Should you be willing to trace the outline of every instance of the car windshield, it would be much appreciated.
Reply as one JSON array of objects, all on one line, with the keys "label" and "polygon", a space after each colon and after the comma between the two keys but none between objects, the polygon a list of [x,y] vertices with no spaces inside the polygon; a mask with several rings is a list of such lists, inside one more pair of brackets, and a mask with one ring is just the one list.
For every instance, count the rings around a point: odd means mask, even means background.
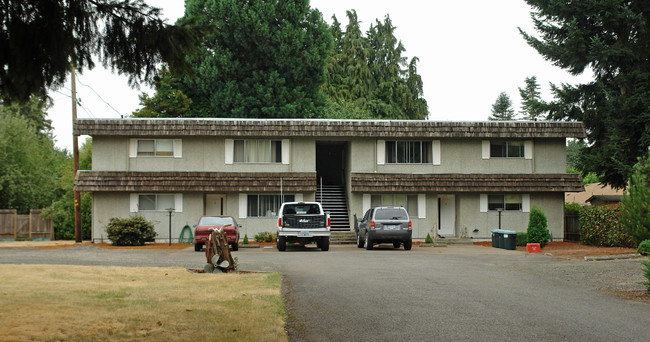
[{"label": "car windshield", "polygon": [[375,220],[407,220],[408,216],[405,210],[401,208],[387,208],[385,209],[380,209],[376,210],[375,216]]},{"label": "car windshield", "polygon": [[319,206],[316,204],[298,204],[294,205],[285,205],[284,209],[283,210],[283,214],[287,215],[288,214],[298,214],[302,215],[303,214],[318,214],[320,213]]},{"label": "car windshield", "polygon": [[198,226],[219,226],[223,225],[228,224],[234,225],[233,220],[231,217],[202,217],[199,222]]}]

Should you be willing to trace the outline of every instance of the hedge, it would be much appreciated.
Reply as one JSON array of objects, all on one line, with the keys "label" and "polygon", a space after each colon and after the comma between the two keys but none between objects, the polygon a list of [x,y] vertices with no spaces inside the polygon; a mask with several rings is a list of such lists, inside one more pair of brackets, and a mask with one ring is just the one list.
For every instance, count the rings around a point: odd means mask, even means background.
[{"label": "hedge", "polygon": [[620,208],[617,204],[616,206],[584,206],[580,211],[579,221],[580,239],[581,243],[588,245],[616,247],[636,247],[632,239],[627,233],[622,226],[619,219]]}]

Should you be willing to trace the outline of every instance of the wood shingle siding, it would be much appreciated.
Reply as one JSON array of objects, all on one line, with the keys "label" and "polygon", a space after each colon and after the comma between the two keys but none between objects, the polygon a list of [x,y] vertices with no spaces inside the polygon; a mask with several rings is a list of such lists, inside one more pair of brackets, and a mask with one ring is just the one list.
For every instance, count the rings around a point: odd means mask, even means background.
[{"label": "wood shingle siding", "polygon": [[570,192],[583,191],[584,187],[578,174],[399,174],[377,173],[351,173],[351,192],[358,192],[382,193],[399,192]]},{"label": "wood shingle siding", "polygon": [[75,181],[75,190],[79,191],[100,192],[228,192],[280,192],[281,188],[280,183],[282,178],[282,190],[286,192],[316,192],[316,173],[307,172],[303,173],[276,173],[198,172],[113,172],[91,171],[80,171],[77,175]]},{"label": "wood shingle siding", "polygon": [[519,121],[454,122],[442,121],[396,120],[331,120],[309,119],[78,119],[74,126],[74,135],[142,137],[146,136],[167,137],[199,136],[246,137],[303,137],[307,136],[328,137],[362,137],[395,138],[513,138],[519,139],[532,138],[563,138],[568,137],[585,138],[585,129],[582,122]]}]

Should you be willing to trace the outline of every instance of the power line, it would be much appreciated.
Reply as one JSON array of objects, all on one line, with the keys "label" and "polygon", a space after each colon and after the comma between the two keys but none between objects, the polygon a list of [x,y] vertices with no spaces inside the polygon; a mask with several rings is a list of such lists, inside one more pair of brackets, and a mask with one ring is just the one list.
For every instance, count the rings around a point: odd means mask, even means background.
[{"label": "power line", "polygon": [[92,87],[88,85],[83,83],[77,78],[77,82],[82,85],[88,88],[95,93],[100,100],[102,101],[112,109],[119,115],[121,116],[122,114],[118,111],[110,104],[99,95]]}]

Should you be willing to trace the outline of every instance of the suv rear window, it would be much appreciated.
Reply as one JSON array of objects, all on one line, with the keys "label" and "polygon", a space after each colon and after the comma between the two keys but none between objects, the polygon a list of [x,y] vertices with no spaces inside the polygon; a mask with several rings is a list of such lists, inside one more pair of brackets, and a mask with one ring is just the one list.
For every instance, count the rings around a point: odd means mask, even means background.
[{"label": "suv rear window", "polygon": [[297,204],[295,205],[285,205],[285,206],[283,210],[283,215],[292,214],[320,214],[319,207],[317,204]]},{"label": "suv rear window", "polygon": [[408,215],[405,209],[401,208],[378,208],[375,213],[375,220],[408,220]]}]

